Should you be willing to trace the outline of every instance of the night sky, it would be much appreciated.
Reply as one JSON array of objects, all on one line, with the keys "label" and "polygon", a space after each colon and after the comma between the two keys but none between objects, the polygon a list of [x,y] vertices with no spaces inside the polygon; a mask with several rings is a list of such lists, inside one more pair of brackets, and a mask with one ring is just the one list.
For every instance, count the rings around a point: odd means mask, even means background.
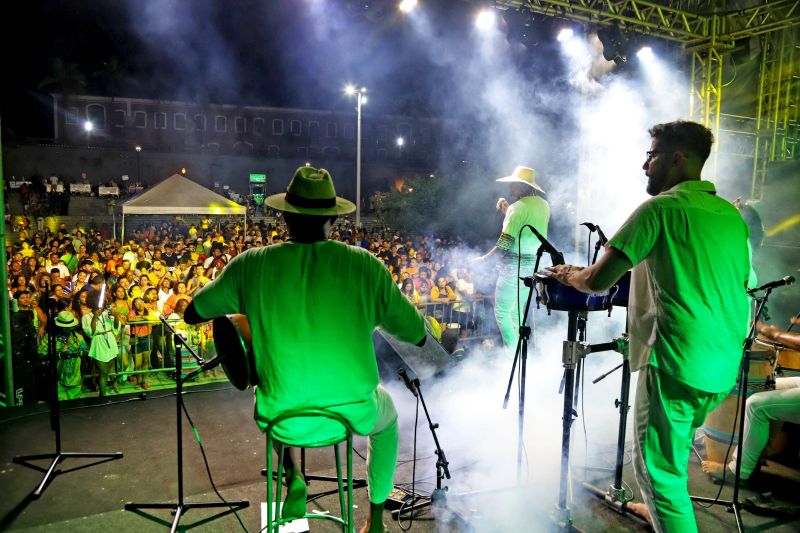
[{"label": "night sky", "polygon": [[[342,94],[342,88],[349,80],[366,86],[375,94],[374,107],[382,113],[421,115],[442,113],[438,103],[457,88],[459,81],[458,62],[437,60],[438,51],[415,36],[406,17],[397,11],[395,0],[157,0],[50,0],[4,3],[1,26],[3,75],[0,102],[4,131],[19,136],[51,136],[48,90],[59,84],[41,85],[53,76],[55,59],[74,65],[85,78],[85,93],[91,94],[323,109],[349,109],[353,105]],[[471,38],[476,4],[458,0],[421,1],[438,42],[452,43],[440,51],[443,56],[461,53],[460,44]],[[550,19],[541,16],[536,22],[544,28],[535,42],[517,43],[512,50],[523,69],[535,64],[536,73],[546,72],[555,63],[545,60]]]}]

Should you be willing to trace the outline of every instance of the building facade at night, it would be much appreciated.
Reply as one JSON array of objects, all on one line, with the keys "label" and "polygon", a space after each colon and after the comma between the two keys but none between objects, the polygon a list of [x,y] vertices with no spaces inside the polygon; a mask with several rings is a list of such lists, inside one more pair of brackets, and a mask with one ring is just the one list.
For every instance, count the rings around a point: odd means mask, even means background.
[{"label": "building facade at night", "polygon": [[[226,185],[241,193],[246,193],[249,173],[268,174],[268,192],[277,192],[285,187],[294,169],[306,163],[327,168],[332,172],[342,195],[355,198],[356,113],[220,104],[211,104],[131,98],[54,94],[53,99],[53,140],[13,144],[5,148],[6,175],[20,177],[39,175],[78,179],[84,172],[92,183],[139,181],[147,185],[158,181],[182,169],[194,180],[210,187]],[[362,199],[377,191],[386,190],[399,178],[433,173],[438,165],[437,156],[444,132],[443,120],[370,114],[365,105],[362,118]],[[403,138],[403,145],[398,147],[397,138]],[[84,127],[91,122],[91,132]]]}]

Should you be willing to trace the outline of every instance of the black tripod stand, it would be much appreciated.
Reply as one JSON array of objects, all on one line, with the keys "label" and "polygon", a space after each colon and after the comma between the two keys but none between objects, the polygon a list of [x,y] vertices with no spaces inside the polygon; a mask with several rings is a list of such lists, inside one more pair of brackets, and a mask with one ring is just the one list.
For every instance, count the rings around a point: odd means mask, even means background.
[{"label": "black tripod stand", "polygon": [[426,405],[420,386],[420,382],[418,378],[410,379],[403,367],[397,370],[399,375],[413,395],[419,399],[421,403],[428,422],[428,426],[432,434],[436,448],[435,453],[437,457],[436,466],[436,487],[429,498],[423,498],[424,501],[418,502],[412,505],[391,511],[394,519],[398,519],[401,512],[410,512],[430,506],[435,512],[446,508],[446,497],[447,487],[442,487],[442,482],[443,478],[450,479],[449,465],[444,452],[440,445],[436,431],[439,426],[438,423],[433,423]]},{"label": "black tripod stand", "polygon": [[[47,487],[53,477],[63,472],[55,469],[59,463],[69,458],[83,458],[104,459],[91,464],[93,465],[122,458],[122,452],[62,452],[60,414],[58,395],[57,358],[56,354],[54,326],[55,314],[55,307],[53,304],[48,311],[48,382],[50,386],[50,396],[51,428],[55,434],[55,440],[56,450],[51,453],[13,457],[13,462],[44,472],[44,477],[31,494],[32,498],[39,498]],[[47,470],[28,462],[42,459],[52,459]]]},{"label": "black tripod stand", "polygon": [[[204,502],[185,502],[184,497],[183,474],[183,450],[182,419],[183,397],[182,399],[183,384],[197,376],[198,374],[219,364],[219,357],[205,363],[198,355],[163,317],[161,317],[162,324],[174,335],[176,376],[177,456],[178,486],[178,502],[142,503],[126,503],[125,510],[137,511],[143,509],[171,509],[174,516],[170,530],[170,533],[177,531],[180,520],[183,514],[193,508],[227,508],[228,512],[222,512],[209,519],[220,518],[223,514],[250,506],[248,501]],[[200,364],[199,368],[184,376],[182,374],[182,367],[181,346],[185,346],[190,353]]]},{"label": "black tripod stand", "polygon": [[[736,466],[734,475],[733,492],[731,500],[722,500],[714,498],[691,496],[691,500],[712,505],[725,505],[729,512],[734,512],[738,533],[744,533],[744,528],[741,517],[741,505],[738,499],[741,479],[741,467],[748,381],[748,376],[750,368],[750,351],[756,336],[756,328],[772,289],[771,287],[767,287],[763,296],[753,298],[756,304],[756,311],[747,337],[744,343],[743,354],[738,387],[738,396],[739,400],[738,411],[738,438],[736,460]],[[727,469],[727,456],[722,468]]]},{"label": "black tripod stand", "polygon": [[[519,377],[518,426],[517,473],[517,484],[522,483],[522,464],[524,444],[524,418],[526,383],[527,349],[531,333],[531,327],[527,325],[531,301],[535,285],[535,276],[527,276],[520,278],[528,289],[528,294],[519,329],[519,334],[506,393],[504,397],[503,408],[506,409],[508,405],[513,381],[518,363],[520,368]],[[536,259],[533,271],[538,272],[543,253],[547,252],[550,256],[553,265],[564,264],[563,256],[537,229],[530,225],[526,225],[521,228],[520,233],[526,228],[530,229],[541,243],[537,250]]]}]

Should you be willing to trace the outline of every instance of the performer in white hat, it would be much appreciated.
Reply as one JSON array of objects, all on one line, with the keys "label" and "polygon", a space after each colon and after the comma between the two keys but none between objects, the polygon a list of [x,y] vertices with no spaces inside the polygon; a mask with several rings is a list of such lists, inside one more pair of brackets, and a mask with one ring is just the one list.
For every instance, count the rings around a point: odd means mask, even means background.
[{"label": "performer in white hat", "polygon": [[530,273],[534,267],[536,252],[540,244],[539,239],[528,229],[521,229],[526,225],[531,225],[546,238],[550,214],[550,207],[546,200],[536,194],[545,192],[536,182],[534,169],[527,167],[517,166],[512,174],[496,181],[509,183],[512,203],[498,201],[498,208],[505,213],[501,234],[493,248],[478,259],[485,260],[499,251],[502,256],[495,292],[495,315],[504,344],[508,347],[514,348],[517,343],[521,320],[527,294],[525,290],[518,290],[519,277],[518,273]]}]

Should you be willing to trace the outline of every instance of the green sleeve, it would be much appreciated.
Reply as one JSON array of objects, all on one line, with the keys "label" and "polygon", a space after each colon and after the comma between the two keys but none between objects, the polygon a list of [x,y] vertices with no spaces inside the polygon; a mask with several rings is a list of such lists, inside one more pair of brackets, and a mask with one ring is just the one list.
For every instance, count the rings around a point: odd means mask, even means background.
[{"label": "green sleeve", "polygon": [[242,313],[241,289],[244,282],[240,274],[242,269],[241,262],[245,254],[240,254],[229,263],[215,279],[196,292],[192,301],[196,310],[201,317],[210,319],[228,314]]},{"label": "green sleeve", "polygon": [[659,236],[661,229],[659,222],[659,211],[657,199],[653,198],[640,205],[611,239],[608,244],[625,254],[634,266],[646,258],[651,252]]},{"label": "green sleeve", "polygon": [[400,340],[411,343],[417,343],[425,336],[424,319],[414,305],[405,297],[394,283],[388,270],[376,259],[375,271],[377,278],[376,282],[379,288],[379,304],[377,320],[379,325],[390,334]]}]

